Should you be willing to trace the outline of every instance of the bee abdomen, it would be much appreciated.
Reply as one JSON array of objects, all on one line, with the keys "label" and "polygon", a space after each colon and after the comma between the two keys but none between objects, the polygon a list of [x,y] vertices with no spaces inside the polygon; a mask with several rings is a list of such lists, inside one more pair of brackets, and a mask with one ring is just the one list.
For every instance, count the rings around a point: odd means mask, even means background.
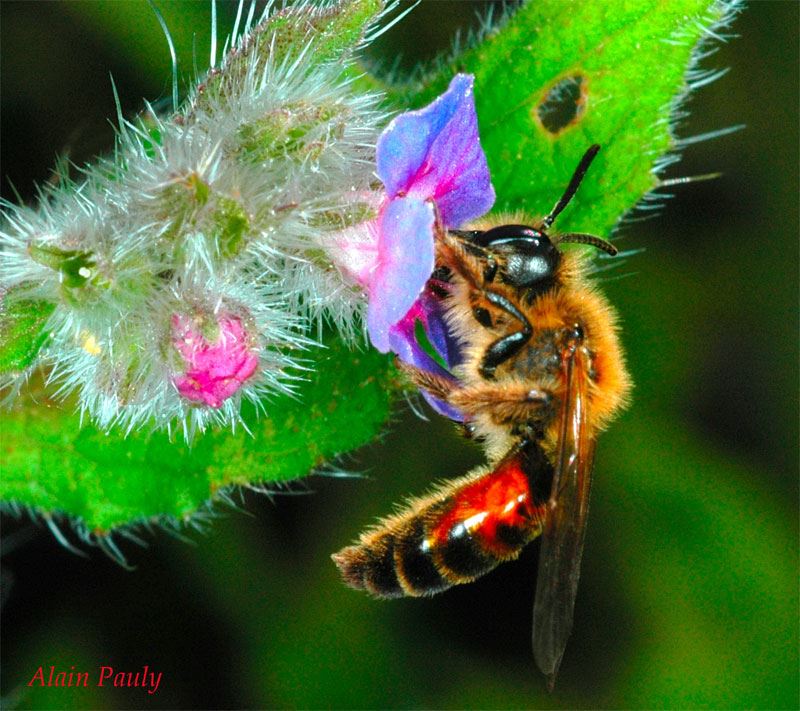
[{"label": "bee abdomen", "polygon": [[456,584],[469,582],[493,569],[501,562],[516,558],[526,544],[540,533],[546,513],[545,499],[536,484],[539,477],[550,478],[549,463],[539,449],[514,450],[490,472],[465,478],[444,487],[424,505],[411,507],[401,514],[386,520],[375,529],[363,535],[357,545],[346,548],[333,556],[347,584],[380,597],[419,596],[432,595]]},{"label": "bee abdomen", "polygon": [[430,552],[425,547],[426,538],[421,518],[412,517],[390,530],[379,531],[363,537],[359,544],[342,550],[332,556],[347,584],[351,587],[365,590],[378,597],[386,598],[431,595],[444,590],[452,585],[442,575]]},{"label": "bee abdomen", "polygon": [[453,583],[449,581],[443,576],[443,572],[434,559],[433,552],[428,545],[428,538],[422,517],[415,517],[410,519],[404,527],[403,535],[398,538],[394,553],[396,566],[399,580],[408,595],[415,596],[433,595],[450,587]]},{"label": "bee abdomen", "polygon": [[362,541],[359,545],[347,547],[331,556],[339,568],[346,584],[355,589],[362,589],[378,597],[388,598],[401,597],[406,594],[400,584],[395,565],[395,540],[391,531],[371,536],[369,542]]},{"label": "bee abdomen", "polygon": [[426,523],[423,546],[429,554],[443,577],[452,585],[470,581],[490,571],[497,563],[484,547],[483,543],[465,523],[462,517],[453,515],[460,491],[456,490],[453,494],[429,507],[422,515]]}]

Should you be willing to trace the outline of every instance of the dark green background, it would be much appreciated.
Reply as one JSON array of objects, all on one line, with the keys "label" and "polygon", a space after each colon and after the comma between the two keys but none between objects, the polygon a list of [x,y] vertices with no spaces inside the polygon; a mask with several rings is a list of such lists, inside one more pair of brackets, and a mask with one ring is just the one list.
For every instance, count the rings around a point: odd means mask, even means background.
[{"label": "dark green background", "polygon": [[[444,421],[422,422],[401,406],[385,441],[347,458],[345,466],[370,475],[367,479],[314,478],[295,488],[305,496],[241,494],[241,512],[224,510],[187,544],[162,533],[144,534],[148,548],[122,544],[135,572],[124,571],[95,550],[83,559],[60,548],[46,528],[4,516],[2,667],[4,707],[539,707],[733,707],[796,708],[798,704],[798,307],[798,3],[756,1],[733,24],[737,35],[704,65],[732,68],[728,75],[694,95],[681,136],[746,123],[741,132],[688,147],[673,176],[722,171],[721,179],[679,187],[659,216],[624,227],[622,248],[644,248],[604,288],[623,316],[625,342],[636,387],[632,407],[600,442],[586,553],[573,633],[555,695],[547,697],[531,661],[529,633],[537,547],[481,581],[430,600],[376,602],[341,587],[328,556],[406,494],[423,491],[434,478],[456,476],[480,460],[480,453],[459,440]],[[2,172],[28,201],[35,181],[46,181],[56,153],[68,153],[78,164],[111,147],[114,109],[108,74],[112,72],[129,115],[141,107],[140,99],[168,96],[168,55],[157,24],[147,9],[132,23],[119,2],[115,13],[102,12],[102,3],[2,2]],[[456,26],[473,24],[478,3],[427,1],[372,49],[370,56],[402,73],[450,42]],[[93,671],[102,664],[133,671],[146,664],[165,673],[156,697],[135,690],[29,690],[25,685],[40,664]],[[191,52],[190,26],[198,33],[197,47],[207,47],[208,4],[162,5],[180,46]],[[4,180],[3,196],[14,196]]]}]

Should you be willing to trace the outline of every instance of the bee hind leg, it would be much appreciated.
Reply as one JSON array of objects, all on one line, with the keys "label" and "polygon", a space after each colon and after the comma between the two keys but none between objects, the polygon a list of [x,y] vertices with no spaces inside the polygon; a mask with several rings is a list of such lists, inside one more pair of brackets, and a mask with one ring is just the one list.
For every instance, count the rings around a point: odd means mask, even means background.
[{"label": "bee hind leg", "polygon": [[472,415],[487,414],[498,424],[524,424],[547,419],[552,412],[554,398],[552,390],[548,387],[535,387],[528,383],[506,384],[500,385],[488,383],[460,389],[451,395],[449,402],[457,408]]},{"label": "bee hind leg", "polygon": [[447,377],[438,375],[399,361],[398,366],[411,380],[418,387],[459,410],[469,419],[480,414],[489,414],[497,423],[525,424],[546,419],[553,414],[554,402],[553,388],[548,384],[514,383],[496,384],[491,382],[463,388],[458,382]]}]

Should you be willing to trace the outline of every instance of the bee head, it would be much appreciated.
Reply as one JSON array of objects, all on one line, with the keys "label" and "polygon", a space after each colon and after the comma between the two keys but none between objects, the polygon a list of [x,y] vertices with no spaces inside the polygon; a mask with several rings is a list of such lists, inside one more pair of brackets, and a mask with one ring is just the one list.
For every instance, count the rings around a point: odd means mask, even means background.
[{"label": "bee head", "polygon": [[502,280],[515,288],[542,290],[547,289],[552,283],[561,258],[560,252],[545,233],[533,227],[521,225],[502,225],[477,234],[472,240],[481,247],[490,248],[492,253],[502,257],[504,262],[501,273]]},{"label": "bee head", "polygon": [[[529,290],[530,295],[549,289],[555,281],[555,275],[561,260],[561,253],[556,245],[562,243],[576,243],[592,245],[612,256],[617,255],[617,249],[607,241],[597,236],[583,233],[569,233],[557,235],[555,245],[546,233],[559,215],[573,198],[590,165],[599,151],[601,146],[594,144],[587,150],[574,172],[564,193],[550,212],[535,227],[513,224],[500,226],[484,231],[450,231],[478,246],[486,249],[495,255],[502,257],[503,265],[500,270],[500,276],[504,282],[517,288]],[[494,271],[490,270],[488,280],[494,279]]]}]

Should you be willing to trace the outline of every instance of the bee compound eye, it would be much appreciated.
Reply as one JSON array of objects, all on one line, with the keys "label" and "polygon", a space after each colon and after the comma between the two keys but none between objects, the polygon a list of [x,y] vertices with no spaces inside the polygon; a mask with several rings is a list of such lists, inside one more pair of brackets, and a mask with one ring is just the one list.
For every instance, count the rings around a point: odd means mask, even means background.
[{"label": "bee compound eye", "polygon": [[557,249],[543,233],[537,236],[520,239],[497,245],[506,258],[504,273],[505,280],[512,285],[522,288],[528,288],[547,287],[553,279],[560,262],[560,254]]},{"label": "bee compound eye", "polygon": [[560,253],[544,232],[531,226],[509,224],[493,228],[481,233],[476,233],[471,239],[474,243],[491,251],[492,254],[502,258],[503,264],[502,277],[505,282],[518,288],[547,288],[552,280],[560,262]]}]

